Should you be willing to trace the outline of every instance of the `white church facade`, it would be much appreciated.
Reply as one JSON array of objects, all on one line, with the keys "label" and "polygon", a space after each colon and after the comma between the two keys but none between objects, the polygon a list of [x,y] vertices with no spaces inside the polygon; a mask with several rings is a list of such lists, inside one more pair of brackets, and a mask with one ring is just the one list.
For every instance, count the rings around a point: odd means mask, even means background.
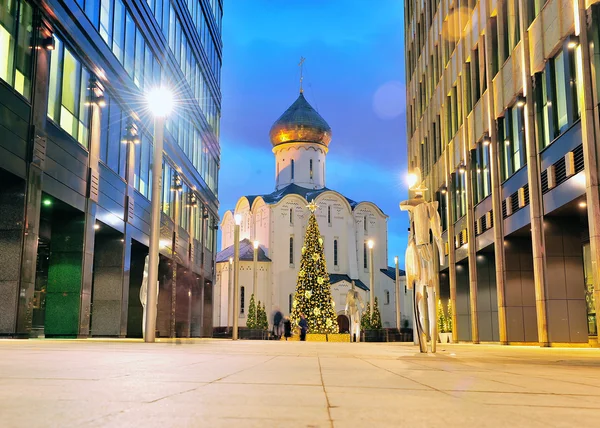
[{"label": "white church facade", "polygon": [[[404,272],[400,271],[400,295],[396,296],[395,283],[395,270],[387,266],[387,216],[373,202],[356,202],[326,187],[326,159],[331,138],[331,129],[325,121],[310,105],[301,92],[298,98],[271,128],[270,137],[275,157],[275,191],[269,194],[240,197],[234,209],[225,212],[221,224],[221,250],[216,259],[216,285],[214,297],[213,326],[232,326],[232,304],[230,298],[233,293],[232,267],[235,215],[240,216],[240,313],[236,314],[240,326],[245,326],[250,298],[256,286],[256,300],[263,302],[269,315],[277,308],[285,315],[290,314],[301,258],[301,250],[310,213],[307,204],[313,199],[318,206],[315,212],[323,242],[332,291],[341,331],[348,331],[348,320],[344,312],[347,293],[353,282],[361,292],[365,306],[369,299],[370,274],[368,241],[373,240],[374,292],[377,297],[384,327],[396,327],[396,298],[400,299],[401,317],[412,325],[412,291],[406,290]],[[258,241],[257,262],[254,258],[254,241]]]}]

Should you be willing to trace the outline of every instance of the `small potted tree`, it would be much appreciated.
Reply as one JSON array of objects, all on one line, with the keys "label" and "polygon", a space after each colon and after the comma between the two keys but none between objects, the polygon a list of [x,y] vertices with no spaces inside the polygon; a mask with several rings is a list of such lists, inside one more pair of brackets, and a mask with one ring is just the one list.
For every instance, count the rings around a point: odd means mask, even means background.
[{"label": "small potted tree", "polygon": [[441,300],[438,300],[437,309],[437,322],[439,342],[443,344],[448,343],[450,334],[447,330],[447,318],[444,312],[444,309]]}]

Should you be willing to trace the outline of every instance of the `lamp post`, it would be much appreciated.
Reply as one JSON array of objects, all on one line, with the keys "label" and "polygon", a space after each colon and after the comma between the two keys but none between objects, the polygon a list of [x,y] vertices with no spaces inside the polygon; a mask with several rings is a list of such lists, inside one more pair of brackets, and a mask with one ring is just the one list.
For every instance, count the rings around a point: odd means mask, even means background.
[{"label": "lamp post", "polygon": [[233,257],[229,257],[229,262],[228,287],[227,300],[227,320],[226,324],[228,331],[232,326],[232,321],[231,317],[233,312],[233,283],[232,279],[233,269]]},{"label": "lamp post", "polygon": [[374,282],[373,253],[374,241],[369,239],[367,243],[369,250],[369,263],[370,285],[370,312],[371,320],[373,316],[375,303],[374,298]]},{"label": "lamp post", "polygon": [[233,308],[233,325],[232,340],[238,340],[238,335],[239,307],[239,250],[240,252],[239,243],[240,226],[242,218],[240,214],[236,214],[234,217],[235,222],[234,233],[234,274],[233,281],[234,279]]},{"label": "lamp post", "polygon": [[151,222],[149,249],[148,288],[146,304],[147,309],[145,342],[151,343],[155,342],[155,335],[157,307],[158,273],[161,208],[162,178],[163,171],[162,160],[165,119],[173,108],[173,95],[168,89],[160,87],[151,91],[147,97],[148,106],[154,117],[154,148],[152,168]]},{"label": "lamp post", "polygon": [[253,278],[253,293],[255,297],[256,300],[257,296],[257,261],[258,255],[259,241],[255,240],[253,243],[254,250],[253,255],[253,271],[254,269]]},{"label": "lamp post", "polygon": [[400,286],[399,273],[398,256],[394,256],[395,268],[395,279],[396,301],[396,325],[399,332],[401,328],[401,316],[400,293]]}]

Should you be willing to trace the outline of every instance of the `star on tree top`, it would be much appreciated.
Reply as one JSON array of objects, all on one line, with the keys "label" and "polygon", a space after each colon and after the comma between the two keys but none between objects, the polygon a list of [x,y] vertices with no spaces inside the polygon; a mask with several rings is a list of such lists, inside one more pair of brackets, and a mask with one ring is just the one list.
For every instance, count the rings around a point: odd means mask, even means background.
[{"label": "star on tree top", "polygon": [[306,207],[313,213],[315,212],[318,207],[318,206],[313,199]]}]

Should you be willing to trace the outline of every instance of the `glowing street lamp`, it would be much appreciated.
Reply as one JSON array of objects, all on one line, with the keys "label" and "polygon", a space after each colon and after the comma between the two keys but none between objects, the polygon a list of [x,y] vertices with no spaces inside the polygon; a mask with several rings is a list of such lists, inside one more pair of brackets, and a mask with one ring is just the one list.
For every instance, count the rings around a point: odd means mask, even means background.
[{"label": "glowing street lamp", "polygon": [[148,278],[148,288],[146,305],[147,309],[145,342],[155,342],[155,337],[157,306],[158,274],[161,213],[161,201],[162,186],[161,179],[163,172],[162,152],[163,153],[165,119],[171,113],[174,103],[173,93],[165,87],[159,87],[154,89],[147,94],[147,105],[154,117],[154,147],[152,175],[151,216],[151,221],[149,249]]}]

